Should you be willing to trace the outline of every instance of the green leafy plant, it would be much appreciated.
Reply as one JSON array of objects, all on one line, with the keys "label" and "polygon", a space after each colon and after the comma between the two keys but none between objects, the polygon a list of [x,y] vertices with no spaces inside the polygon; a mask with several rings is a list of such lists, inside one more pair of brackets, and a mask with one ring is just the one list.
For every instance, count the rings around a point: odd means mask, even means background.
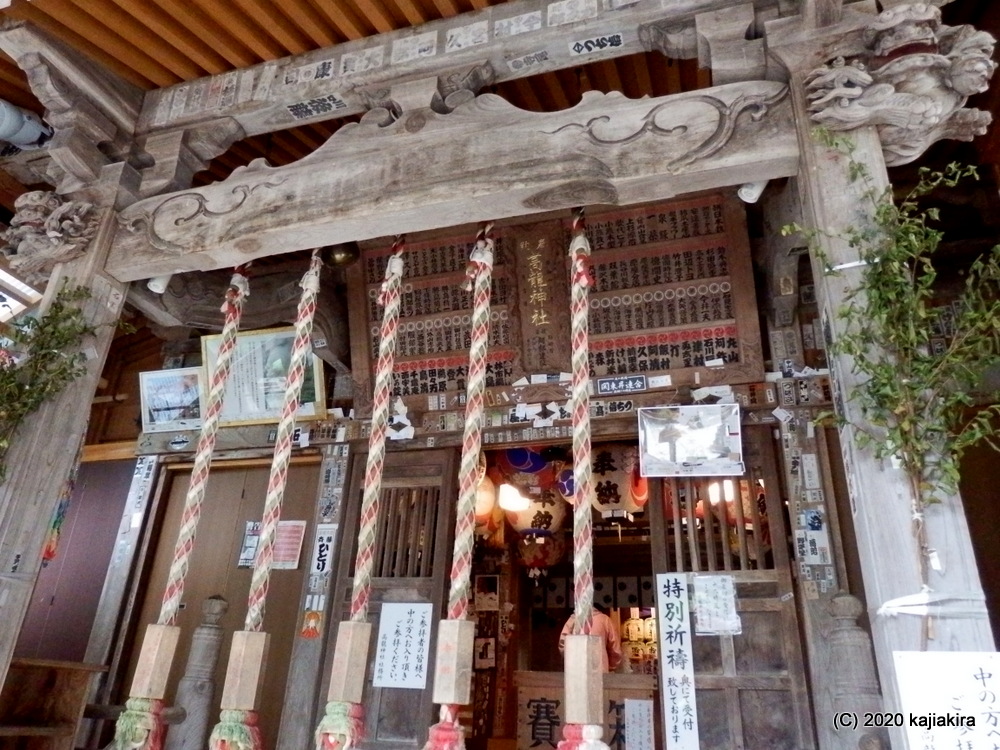
[{"label": "green leafy plant", "polygon": [[[835,236],[858,250],[863,267],[861,279],[838,314],[845,325],[831,352],[850,356],[860,381],[852,393],[867,423],[854,425],[859,444],[870,446],[879,458],[897,460],[912,480],[918,508],[958,489],[960,456],[968,446],[984,440],[998,448],[1000,404],[979,407],[984,370],[1000,365],[1000,246],[982,255],[966,269],[963,289],[949,305],[941,302],[936,285],[938,274],[933,262],[944,234],[932,225],[939,219],[937,208],[921,208],[919,200],[938,188],[953,188],[963,179],[976,177],[975,168],[951,164],[942,171],[920,170],[918,184],[897,201],[890,190],[869,189],[865,195],[872,204],[872,221],[867,226],[850,228]],[[820,132],[817,138],[849,155],[849,179],[871,182],[866,166],[854,159],[852,140]]]},{"label": "green leafy plant", "polygon": [[77,303],[89,296],[89,291],[79,288],[64,288],[56,296],[48,311],[39,318],[25,317],[13,322],[5,333],[6,342],[0,343],[0,483],[6,478],[6,465],[4,460],[14,435],[24,418],[39,408],[45,401],[59,393],[70,383],[85,373],[85,356],[77,350],[82,338],[95,330],[87,323]]}]

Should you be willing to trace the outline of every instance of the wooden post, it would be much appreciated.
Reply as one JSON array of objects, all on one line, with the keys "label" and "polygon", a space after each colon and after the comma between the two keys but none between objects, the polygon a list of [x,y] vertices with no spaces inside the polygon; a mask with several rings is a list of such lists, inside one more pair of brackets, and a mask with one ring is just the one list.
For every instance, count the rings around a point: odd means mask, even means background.
[{"label": "wooden post", "polygon": [[75,462],[79,440],[85,429],[91,404],[124,300],[126,286],[101,273],[114,230],[115,204],[138,179],[133,169],[123,164],[104,167],[101,180],[83,197],[96,205],[100,215],[98,230],[85,255],[54,270],[50,277],[48,297],[65,283],[90,290],[91,297],[82,304],[85,318],[97,330],[81,344],[87,358],[85,374],[27,418],[15,434],[7,458],[9,478],[0,487],[0,623],[0,683],[5,678],[14,647],[40,567],[45,538],[62,488]]},{"label": "wooden post", "polygon": [[[901,710],[892,653],[898,650],[941,650],[994,651],[995,647],[986,614],[951,613],[933,620],[934,637],[925,642],[922,616],[886,614],[882,607],[896,598],[919,593],[925,582],[921,577],[922,553],[912,532],[913,521],[910,483],[905,473],[875,458],[871,450],[857,447],[854,425],[864,421],[852,392],[859,384],[847,357],[830,357],[830,365],[837,403],[847,423],[841,430],[841,444],[878,668],[887,712]],[[769,48],[791,71],[790,86],[802,159],[798,179],[806,225],[820,230],[811,254],[817,301],[829,342],[835,343],[845,330],[837,314],[858,285],[862,270],[858,265],[859,253],[838,236],[849,226],[862,227],[871,222],[874,210],[869,194],[889,187],[883,144],[888,145],[874,126],[859,126],[848,135],[856,143],[852,159],[865,165],[869,180],[851,180],[850,159],[840,151],[820,144],[815,137],[804,80],[823,61],[824,50],[834,49],[864,51],[861,32],[868,23],[862,16],[848,18],[845,10],[845,23],[824,36],[789,24],[768,26]],[[954,495],[926,509],[924,521],[931,546],[935,547],[943,564],[930,572],[926,582],[934,592],[981,596],[982,590],[960,498]],[[889,730],[893,747],[907,748],[903,729]],[[827,266],[841,269],[838,275],[827,274]],[[913,137],[924,144],[919,134]]]},{"label": "wooden post", "polygon": [[202,603],[203,621],[194,631],[184,675],[179,682],[174,703],[186,711],[186,720],[168,731],[165,746],[167,750],[194,750],[206,747],[210,730],[211,714],[216,685],[213,675],[218,661],[224,633],[218,622],[228,609],[228,603],[222,597],[210,597]]}]

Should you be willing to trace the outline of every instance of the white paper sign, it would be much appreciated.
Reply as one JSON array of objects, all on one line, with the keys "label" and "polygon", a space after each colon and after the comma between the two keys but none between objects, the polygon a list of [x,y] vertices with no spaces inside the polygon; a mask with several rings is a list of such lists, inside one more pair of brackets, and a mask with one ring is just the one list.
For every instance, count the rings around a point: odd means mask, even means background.
[{"label": "white paper sign", "polygon": [[429,646],[433,605],[429,603],[384,603],[381,609],[373,682],[373,686],[423,690],[426,686],[429,663]]},{"label": "white paper sign", "polygon": [[653,701],[645,699],[624,699],[625,743],[629,750],[653,750],[655,746],[653,726]]},{"label": "white paper sign", "polygon": [[673,750],[700,750],[692,651],[692,633],[690,616],[687,574],[657,574],[656,581],[660,665],[661,673],[661,695],[666,743]]},{"label": "white paper sign", "polygon": [[739,406],[735,404],[712,404],[706,405],[672,406],[640,408],[638,412],[641,476],[646,477],[669,476],[731,476],[744,474]]},{"label": "white paper sign", "polygon": [[696,575],[693,582],[694,598],[695,633],[701,635],[741,634],[741,621],[736,609],[736,596],[733,576],[728,574]]},{"label": "white paper sign", "polygon": [[906,733],[909,747],[914,750],[950,750],[970,748],[988,750],[997,744],[997,718],[1000,713],[1000,655],[996,652],[907,652],[895,651],[893,655],[902,711],[901,721]]},{"label": "white paper sign", "polygon": [[333,546],[339,524],[327,523],[321,523],[316,526],[310,572],[314,574],[321,574],[329,571],[332,563]]}]

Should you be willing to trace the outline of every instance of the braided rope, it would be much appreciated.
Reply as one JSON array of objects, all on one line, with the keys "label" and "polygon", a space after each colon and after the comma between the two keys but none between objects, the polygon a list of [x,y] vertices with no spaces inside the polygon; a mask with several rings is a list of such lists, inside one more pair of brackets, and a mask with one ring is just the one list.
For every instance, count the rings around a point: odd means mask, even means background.
[{"label": "braided rope", "polygon": [[572,440],[575,495],[573,521],[574,553],[574,633],[590,634],[594,601],[591,498],[593,492],[593,481],[591,461],[591,439],[589,409],[589,289],[593,282],[590,275],[590,247],[585,234],[582,208],[578,209],[574,215],[569,253],[571,258],[571,356],[572,381],[571,394]]},{"label": "braided rope", "polygon": [[217,360],[213,371],[201,430],[177,539],[159,614],[158,625],[175,625],[184,590],[185,582],[202,508],[228,380],[244,302],[249,293],[246,278],[237,271],[233,276],[222,308],[225,318]]},{"label": "braided rope", "polygon": [[295,420],[308,361],[312,354],[311,335],[316,311],[322,262],[318,250],[313,252],[310,265],[300,282],[303,292],[299,302],[295,324],[295,336],[291,353],[281,416],[279,422],[261,526],[259,543],[253,569],[244,630],[252,632],[261,632],[270,575],[273,562],[276,535],[288,474]]},{"label": "braided rope", "polygon": [[465,619],[468,613],[472,560],[475,538],[475,504],[477,487],[481,479],[479,464],[482,441],[482,428],[489,330],[494,241],[489,235],[493,224],[488,224],[479,231],[466,274],[468,278],[466,289],[473,292],[473,310],[471,324],[471,339],[466,394],[465,424],[459,473],[459,493],[448,609],[448,619]]},{"label": "braided rope", "polygon": [[404,239],[400,236],[394,240],[378,302],[384,307],[379,343],[379,351],[376,366],[372,416],[363,492],[357,554],[351,604],[351,621],[365,621],[367,617],[374,557],[375,529],[378,513],[390,403],[393,370],[400,309],[400,289],[403,267]]}]

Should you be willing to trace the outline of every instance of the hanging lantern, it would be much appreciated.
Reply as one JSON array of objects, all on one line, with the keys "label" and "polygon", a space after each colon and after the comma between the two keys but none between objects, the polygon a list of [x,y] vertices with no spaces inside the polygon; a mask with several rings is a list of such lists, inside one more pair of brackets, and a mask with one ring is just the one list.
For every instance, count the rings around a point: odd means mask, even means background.
[{"label": "hanging lantern", "polygon": [[542,537],[551,536],[561,528],[566,516],[567,505],[558,494],[548,489],[534,494],[521,494],[527,501],[527,506],[519,511],[507,510],[506,514],[508,522],[523,537]]},{"label": "hanging lantern", "polygon": [[558,563],[566,553],[566,543],[563,533],[557,533],[549,536],[522,538],[516,545],[520,561],[528,570],[528,576],[536,581],[547,572],[547,569]]},{"label": "hanging lantern", "polygon": [[632,444],[610,444],[595,449],[592,468],[594,479],[594,495],[591,499],[592,505],[606,519],[618,519],[633,520],[633,514],[642,510],[648,498],[648,488],[643,478],[636,482],[638,471],[638,449]]},{"label": "hanging lantern", "polygon": [[484,522],[491,517],[497,501],[497,490],[495,485],[488,475],[484,474],[476,489],[474,512],[476,523]]},{"label": "hanging lantern", "polygon": [[477,517],[475,525],[474,532],[477,536],[484,538],[492,537],[502,526],[504,522],[504,511],[499,505],[495,505],[489,514],[481,519]]}]

